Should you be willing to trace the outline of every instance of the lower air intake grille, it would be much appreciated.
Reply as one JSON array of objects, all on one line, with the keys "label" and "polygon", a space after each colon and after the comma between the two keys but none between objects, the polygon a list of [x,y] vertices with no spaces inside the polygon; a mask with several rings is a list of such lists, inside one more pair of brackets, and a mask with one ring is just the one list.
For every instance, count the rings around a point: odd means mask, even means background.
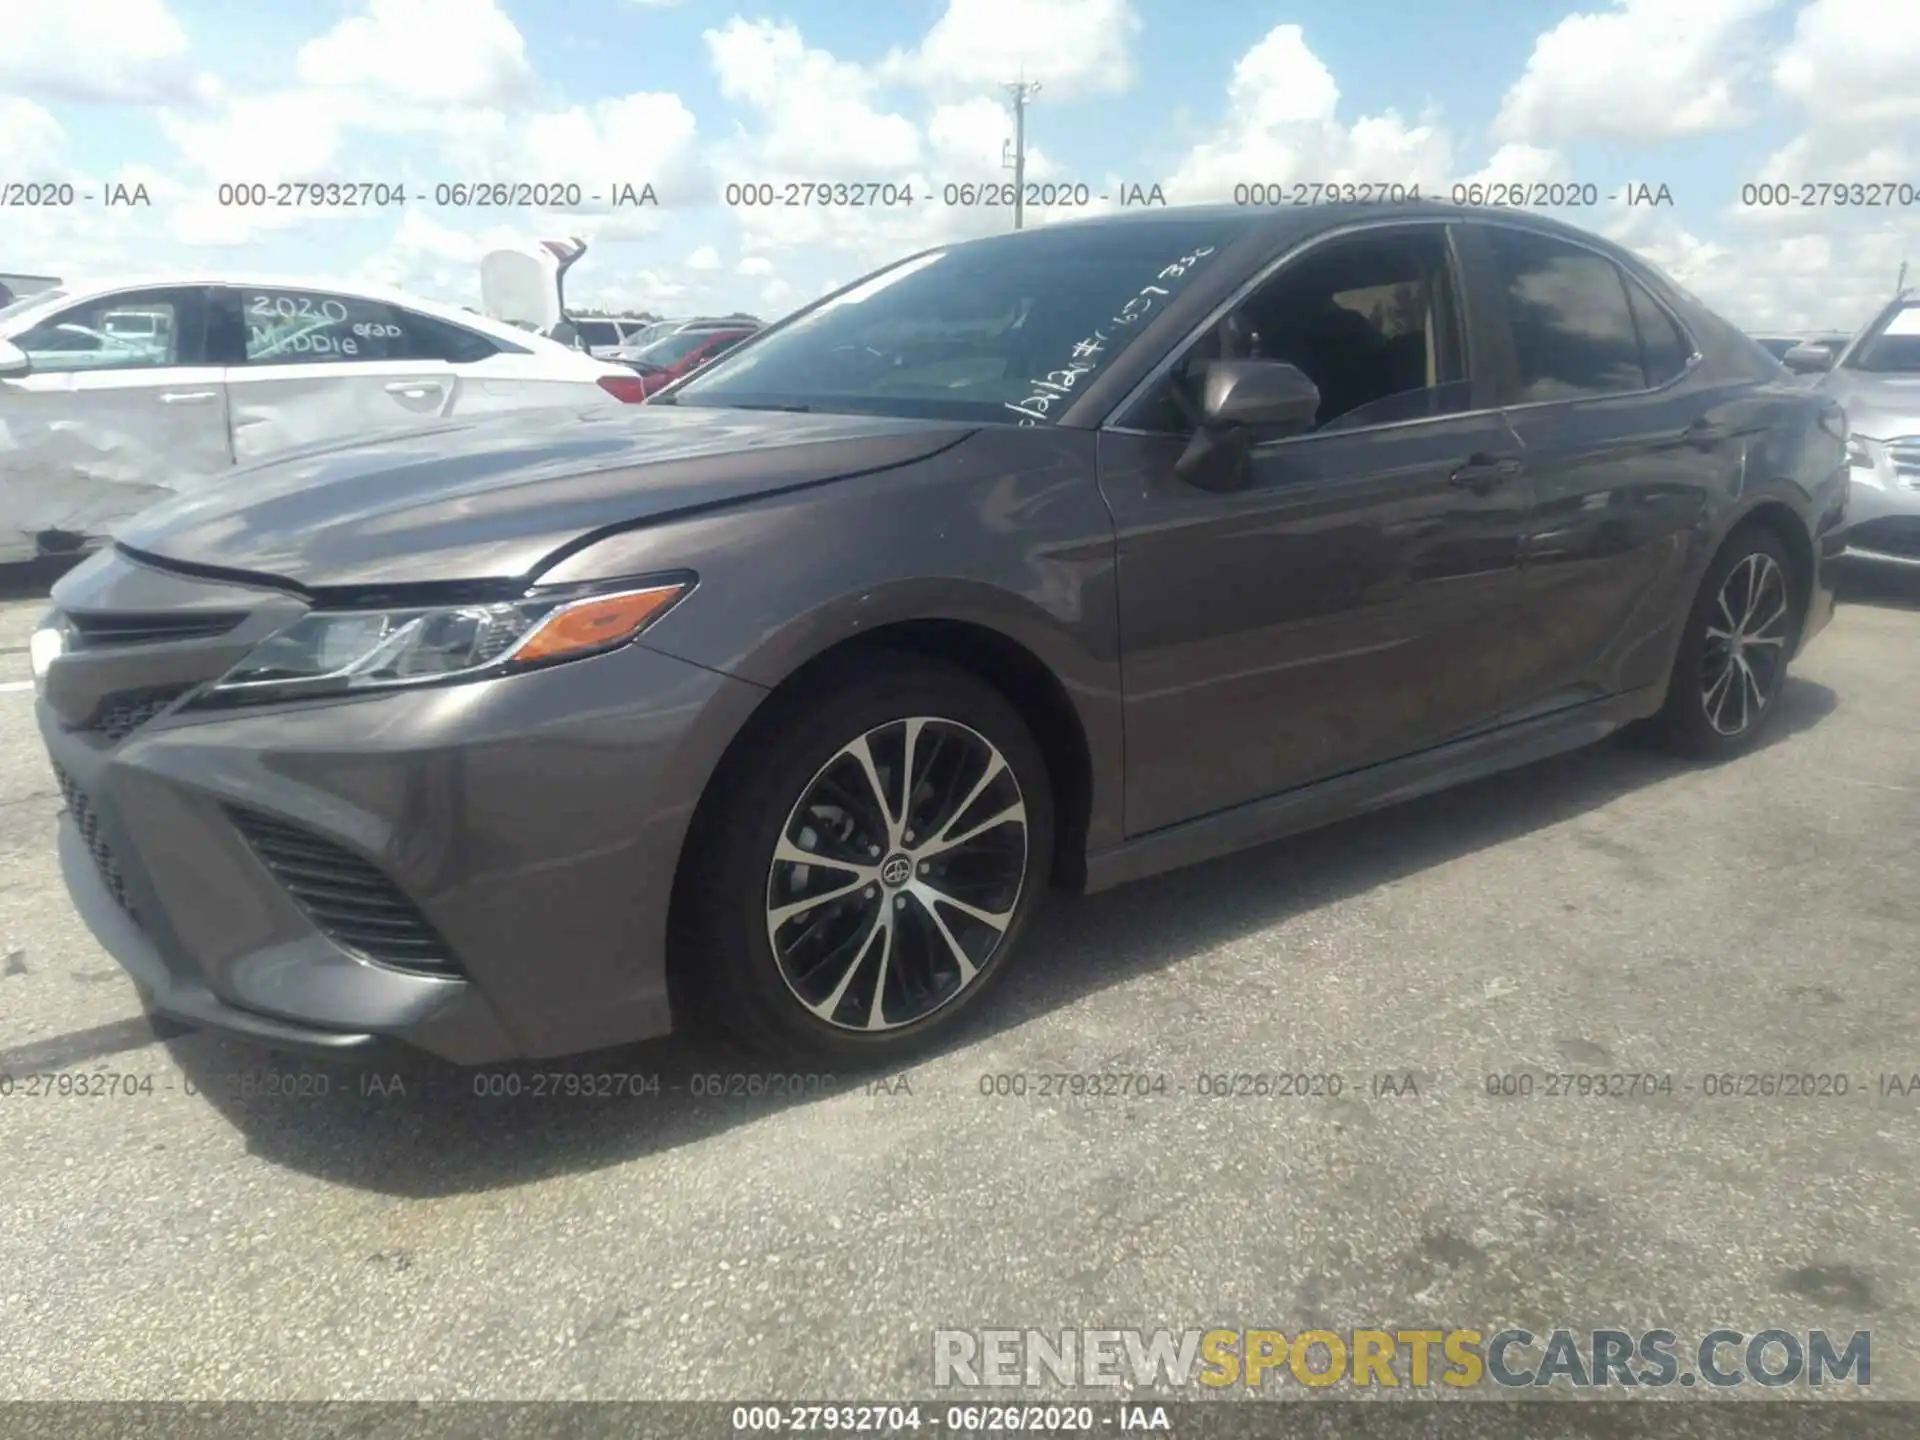
[{"label": "lower air intake grille", "polygon": [[241,809],[229,808],[228,815],[259,858],[322,933],[339,945],[390,967],[433,976],[458,976],[463,973],[450,950],[413,903],[385,875],[363,859],[301,827]]},{"label": "lower air intake grille", "polygon": [[63,767],[55,765],[56,777],[69,812],[89,850],[103,882],[117,904],[130,916],[137,920],[138,916],[128,898],[125,881],[110,849],[100,832],[98,816],[89,798]]},{"label": "lower air intake grille", "polygon": [[189,684],[122,691],[106,696],[83,728],[116,743],[133,733],[194,687]]}]

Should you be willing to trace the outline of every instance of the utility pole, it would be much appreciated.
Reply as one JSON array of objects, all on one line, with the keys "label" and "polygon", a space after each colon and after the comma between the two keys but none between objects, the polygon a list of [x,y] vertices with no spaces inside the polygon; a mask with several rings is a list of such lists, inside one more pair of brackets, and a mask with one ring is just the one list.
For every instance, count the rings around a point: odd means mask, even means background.
[{"label": "utility pole", "polygon": [[1022,69],[1022,79],[1003,85],[1013,99],[1015,126],[1015,137],[1010,147],[1003,148],[1003,166],[1013,170],[1015,190],[1014,201],[1014,229],[1023,229],[1024,172],[1025,160],[1024,117],[1027,102],[1041,91],[1040,82],[1025,82]]},{"label": "utility pole", "polygon": [[1906,279],[1908,268],[1908,264],[1904,259],[1901,264],[1896,284],[1895,299],[1903,296],[1906,292]]}]

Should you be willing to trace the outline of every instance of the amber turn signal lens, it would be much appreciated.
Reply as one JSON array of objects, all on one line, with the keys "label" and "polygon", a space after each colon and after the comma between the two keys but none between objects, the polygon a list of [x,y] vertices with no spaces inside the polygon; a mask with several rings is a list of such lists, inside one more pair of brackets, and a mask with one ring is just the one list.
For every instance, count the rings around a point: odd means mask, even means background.
[{"label": "amber turn signal lens", "polygon": [[529,663],[574,657],[610,647],[631,638],[673,604],[689,588],[681,583],[578,601],[558,609],[543,621],[511,655],[514,662]]}]

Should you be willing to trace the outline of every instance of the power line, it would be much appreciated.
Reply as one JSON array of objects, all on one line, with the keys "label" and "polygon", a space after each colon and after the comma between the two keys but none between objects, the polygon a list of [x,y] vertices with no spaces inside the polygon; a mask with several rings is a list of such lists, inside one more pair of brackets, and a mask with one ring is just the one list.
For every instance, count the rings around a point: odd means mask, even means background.
[{"label": "power line", "polygon": [[1040,82],[1026,82],[1022,71],[1022,78],[1015,82],[1008,82],[1002,87],[1012,96],[1015,121],[1015,137],[1010,147],[1010,156],[1003,149],[1003,165],[1014,171],[1014,228],[1019,231],[1023,226],[1024,172],[1025,168],[1025,114],[1027,103],[1042,90]]}]

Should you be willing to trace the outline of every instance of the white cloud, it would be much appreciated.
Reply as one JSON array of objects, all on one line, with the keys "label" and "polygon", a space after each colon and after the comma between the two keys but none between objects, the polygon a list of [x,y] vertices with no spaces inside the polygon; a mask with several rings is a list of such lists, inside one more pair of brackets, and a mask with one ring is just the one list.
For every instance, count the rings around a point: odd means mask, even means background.
[{"label": "white cloud", "polygon": [[685,263],[688,268],[698,271],[711,271],[720,269],[722,265],[721,257],[714,247],[708,245],[700,247],[687,257]]},{"label": "white cloud", "polygon": [[920,159],[919,130],[903,115],[879,109],[873,102],[880,84],[866,69],[807,46],[795,26],[736,18],[703,35],[723,96],[758,111],[764,124],[746,156],[763,168],[731,178],[755,182],[780,176],[833,181],[868,181],[906,170]]},{"label": "white cloud", "polygon": [[524,234],[514,226],[495,224],[473,232],[435,218],[426,209],[409,206],[398,219],[393,235],[360,266],[357,278],[432,297],[446,298],[456,303],[477,302],[477,267],[482,256],[491,250],[510,247],[525,240]]},{"label": "white cloud", "polygon": [[[1853,185],[1885,187],[1887,183],[1913,185],[1916,149],[1912,138],[1878,125],[1865,134],[1842,127],[1821,127],[1802,134],[1760,162],[1748,180],[1774,186],[1773,196],[1785,187],[1788,199],[1799,200],[1804,186]],[[1786,204],[1736,205],[1731,212],[1743,221],[1785,230],[1822,231],[1886,217],[1849,206]]]},{"label": "white cloud", "polygon": [[1887,219],[1871,232],[1744,238],[1736,248],[1699,235],[1667,212],[1641,211],[1635,225],[1617,227],[1615,237],[1658,266],[1734,323],[1751,328],[1854,330],[1890,297],[1901,260],[1913,252],[1916,235],[1912,223]]},{"label": "white cloud", "polygon": [[1733,127],[1749,119],[1752,111],[1743,96],[1744,84],[1758,68],[1752,23],[1776,4],[1774,0],[1617,0],[1611,10],[1570,15],[1538,38],[1522,75],[1506,94],[1493,128],[1497,139],[1552,144],[1583,137],[1645,143]]},{"label": "white cloud", "polygon": [[173,171],[183,190],[165,223],[168,233],[185,246],[235,247],[257,241],[270,234],[336,218],[343,212],[298,206],[220,204],[223,184],[264,185],[269,199],[279,183],[318,180],[332,176],[358,100],[354,97],[298,90],[233,97],[206,111],[160,111],[155,118],[159,132],[174,146],[180,158]]},{"label": "white cloud", "polygon": [[213,84],[193,67],[189,37],[165,0],[16,0],[0,24],[0,91],[55,101],[100,101],[133,103],[180,102],[209,98]]},{"label": "white cloud", "polygon": [[1324,182],[1421,185],[1425,194],[1437,192],[1448,180],[1451,160],[1448,138],[1436,123],[1409,123],[1393,112],[1360,118],[1348,128],[1335,118],[1341,93],[1330,71],[1308,46],[1300,26],[1285,23],[1274,28],[1238,60],[1228,86],[1228,115],[1211,135],[1194,145],[1166,182],[1167,197],[1175,203],[1231,200],[1235,186],[1244,183],[1292,184]]},{"label": "white cloud", "polygon": [[297,76],[307,85],[384,93],[412,103],[484,105],[506,102],[525,92],[532,79],[522,34],[494,0],[366,0],[366,13],[345,18],[330,31],[301,47],[296,60]]},{"label": "white cloud", "polygon": [[1524,185],[1546,184],[1569,181],[1572,177],[1571,164],[1561,151],[1520,143],[1509,143],[1500,146],[1485,165],[1475,172],[1462,177],[1462,183]]},{"label": "white cloud", "polygon": [[1818,125],[1920,119],[1920,6],[1876,0],[1814,0],[1797,14],[1793,38],[1774,66],[1773,80],[1781,92],[1807,106]]},{"label": "white cloud", "polygon": [[[976,178],[964,173],[934,175],[924,167],[931,146],[920,127],[903,114],[879,107],[880,82],[870,70],[808,45],[794,26],[736,19],[703,35],[723,94],[753,112],[757,123],[720,148],[713,163],[723,181],[772,185],[775,204],[734,207],[743,252],[819,247],[844,252],[865,267],[948,237],[973,220],[967,211],[938,204],[938,181]],[[786,205],[787,184],[822,181],[849,185],[902,187],[917,198],[915,204]]]},{"label": "white cloud", "polygon": [[12,180],[65,181],[66,138],[62,128],[50,112],[26,99],[0,95],[0,173]]},{"label": "white cloud", "polygon": [[[661,209],[701,203],[712,194],[712,182],[698,148],[696,118],[679,97],[672,93],[640,92],[557,111],[529,113],[493,110],[471,113],[443,129],[438,138],[443,154],[459,178],[502,182],[578,184],[582,199],[577,212],[600,216],[594,234],[638,236],[659,230]],[[617,205],[618,187],[628,187],[636,199],[649,184],[659,205]]]},{"label": "white cloud", "polygon": [[129,195],[144,186],[149,204],[104,206],[85,202],[73,207],[32,207],[8,211],[4,248],[9,268],[69,278],[114,273],[162,273],[181,267],[187,259],[169,251],[167,228],[159,219],[179,204],[187,192],[176,178],[146,165],[129,165],[104,173],[79,172],[62,176],[79,190],[97,193],[121,185]]},{"label": "white cloud", "polygon": [[309,91],[281,91],[234,97],[210,113],[163,111],[156,117],[160,131],[177,149],[185,167],[223,182],[272,182],[320,178],[328,173],[336,157],[353,102]]},{"label": "white cloud", "polygon": [[890,53],[878,69],[888,81],[917,84],[934,91],[993,89],[1022,77],[1042,83],[1041,97],[1063,100],[1093,94],[1123,92],[1137,79],[1131,44],[1143,26],[1127,0],[947,0],[947,8],[917,48]]},{"label": "white cloud", "polygon": [[740,261],[735,272],[744,277],[767,276],[774,273],[774,264],[765,256],[748,256]]}]

